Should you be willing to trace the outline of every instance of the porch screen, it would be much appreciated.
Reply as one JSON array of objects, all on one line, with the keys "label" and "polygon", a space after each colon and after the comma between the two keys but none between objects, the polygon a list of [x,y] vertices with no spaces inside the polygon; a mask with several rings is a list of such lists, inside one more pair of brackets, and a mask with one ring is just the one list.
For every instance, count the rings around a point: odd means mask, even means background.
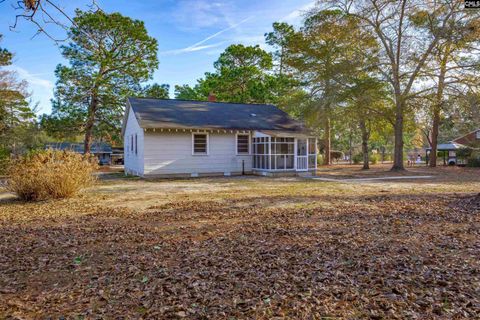
[{"label": "porch screen", "polygon": [[254,159],[253,167],[256,169],[281,170],[290,170],[294,169],[294,159],[295,155],[294,151],[294,138],[266,137],[261,137],[257,138],[253,138],[253,161]]},{"label": "porch screen", "polygon": [[257,138],[253,138],[253,154],[254,152],[253,161],[253,167],[257,169],[270,169],[269,158],[269,137],[261,137]]},{"label": "porch screen", "polygon": [[272,138],[272,169],[277,170],[283,170],[294,169],[294,138],[282,138],[276,137],[278,138]]}]

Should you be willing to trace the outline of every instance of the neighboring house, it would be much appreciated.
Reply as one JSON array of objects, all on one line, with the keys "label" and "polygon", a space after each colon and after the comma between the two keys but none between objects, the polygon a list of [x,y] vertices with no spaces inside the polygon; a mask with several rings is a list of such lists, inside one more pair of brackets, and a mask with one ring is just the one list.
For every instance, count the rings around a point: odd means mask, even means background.
[{"label": "neighboring house", "polygon": [[[470,147],[458,143],[453,141],[447,143],[437,144],[437,153],[442,155],[438,158],[443,158],[443,165],[465,165],[465,159],[459,157],[457,154],[460,150]],[[427,161],[428,165],[431,151],[431,147],[426,149]]]},{"label": "neighboring house", "polygon": [[112,147],[111,162],[113,164],[123,164],[124,160],[124,148],[122,147]]},{"label": "neighboring house", "polygon": [[[110,144],[103,142],[95,142],[91,144],[91,149],[90,153],[94,155],[98,158],[100,164],[111,164],[112,148]],[[74,143],[62,142],[60,143],[47,143],[45,147],[47,149],[64,150],[68,150],[83,154],[84,152],[84,143]]]},{"label": "neighboring house", "polygon": [[216,174],[231,175],[246,173],[256,173],[266,175],[278,172],[303,172],[316,169],[317,160],[317,140],[305,129],[301,123],[292,119],[284,112],[272,105],[249,104],[132,98],[128,98],[122,130],[125,154],[124,162],[126,174],[149,177],[174,175],[187,176],[212,175]]},{"label": "neighboring house", "polygon": [[480,128],[477,129],[465,135],[454,140],[453,141],[453,142],[467,146],[473,148],[480,148]]}]

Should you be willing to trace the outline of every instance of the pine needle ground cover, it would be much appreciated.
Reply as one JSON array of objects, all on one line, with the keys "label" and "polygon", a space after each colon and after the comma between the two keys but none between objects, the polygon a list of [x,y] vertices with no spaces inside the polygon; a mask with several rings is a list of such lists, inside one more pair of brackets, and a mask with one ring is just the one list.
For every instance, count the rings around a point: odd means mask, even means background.
[{"label": "pine needle ground cover", "polygon": [[414,180],[338,183],[289,178],[274,179],[261,177],[147,181],[132,179],[105,180],[81,196],[69,199],[29,203],[18,201],[0,190],[0,318],[64,318],[241,319],[430,319],[439,318],[471,319],[480,317],[480,201],[475,196],[480,189],[480,171],[472,169],[428,170],[436,178],[423,181]]}]

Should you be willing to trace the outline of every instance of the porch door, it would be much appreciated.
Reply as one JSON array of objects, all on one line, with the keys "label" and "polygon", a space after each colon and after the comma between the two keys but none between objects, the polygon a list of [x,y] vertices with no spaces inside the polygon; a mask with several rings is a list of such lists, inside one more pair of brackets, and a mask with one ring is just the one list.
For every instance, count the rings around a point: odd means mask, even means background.
[{"label": "porch door", "polygon": [[297,162],[297,166],[296,170],[299,171],[308,171],[308,153],[307,139],[297,139],[297,146],[296,155],[297,159],[296,164]]}]

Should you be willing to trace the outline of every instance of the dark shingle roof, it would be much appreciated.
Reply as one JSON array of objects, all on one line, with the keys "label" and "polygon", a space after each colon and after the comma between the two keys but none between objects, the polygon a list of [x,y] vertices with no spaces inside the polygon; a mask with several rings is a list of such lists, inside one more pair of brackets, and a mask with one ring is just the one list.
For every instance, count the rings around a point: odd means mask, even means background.
[{"label": "dark shingle roof", "polygon": [[[61,142],[59,143],[47,143],[45,146],[46,149],[62,150],[66,150],[73,151],[79,153],[84,153],[84,143],[77,143]],[[91,154],[104,153],[112,153],[112,148],[110,144],[103,142],[94,142],[91,146]]]},{"label": "dark shingle roof", "polygon": [[197,128],[220,129],[253,130],[277,130],[303,132],[304,130],[302,123],[294,120],[283,111],[272,105],[260,104],[242,104],[230,103],[159,99],[137,98],[129,98],[129,102],[141,128],[168,128],[191,129]]}]

